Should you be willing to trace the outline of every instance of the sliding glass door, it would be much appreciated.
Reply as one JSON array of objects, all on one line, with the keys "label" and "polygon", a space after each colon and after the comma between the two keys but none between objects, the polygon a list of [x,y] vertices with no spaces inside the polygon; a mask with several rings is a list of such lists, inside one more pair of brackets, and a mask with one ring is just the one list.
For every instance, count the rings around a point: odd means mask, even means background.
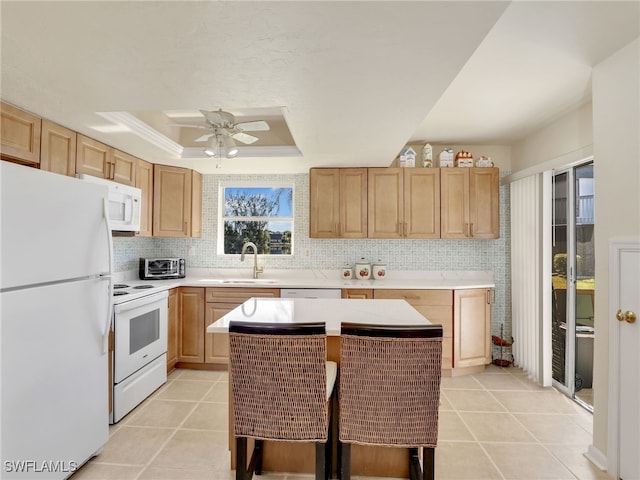
[{"label": "sliding glass door", "polygon": [[592,409],[593,343],[594,338],[593,303],[595,289],[594,276],[594,186],[593,163],[591,162],[554,173],[553,180],[552,247],[552,373],[554,386],[587,407]]}]

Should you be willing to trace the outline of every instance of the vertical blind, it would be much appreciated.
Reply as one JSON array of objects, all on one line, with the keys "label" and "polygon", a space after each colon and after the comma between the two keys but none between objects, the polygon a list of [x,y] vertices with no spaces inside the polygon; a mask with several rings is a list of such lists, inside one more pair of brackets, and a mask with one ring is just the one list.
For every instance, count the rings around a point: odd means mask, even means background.
[{"label": "vertical blind", "polygon": [[537,174],[514,181],[510,185],[511,217],[511,257],[512,299],[512,335],[514,339],[513,352],[515,364],[521,368],[533,379],[541,384],[545,384],[545,360],[542,355],[544,325],[543,320],[543,300],[544,292],[542,286],[543,267],[542,263],[543,251],[542,184],[541,175]]}]

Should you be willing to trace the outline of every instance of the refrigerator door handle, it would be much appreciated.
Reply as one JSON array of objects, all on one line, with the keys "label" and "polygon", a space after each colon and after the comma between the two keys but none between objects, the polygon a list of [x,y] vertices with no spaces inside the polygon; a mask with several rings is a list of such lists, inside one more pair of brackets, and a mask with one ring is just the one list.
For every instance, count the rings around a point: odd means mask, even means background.
[{"label": "refrigerator door handle", "polygon": [[113,314],[113,302],[114,288],[112,276],[113,266],[113,244],[111,232],[111,227],[109,219],[109,207],[108,198],[105,197],[103,203],[103,216],[105,223],[107,236],[108,252],[108,274],[101,275],[101,277],[109,282],[108,287],[108,305],[106,318],[103,331],[103,352],[104,354],[108,353],[109,343],[109,336]]}]

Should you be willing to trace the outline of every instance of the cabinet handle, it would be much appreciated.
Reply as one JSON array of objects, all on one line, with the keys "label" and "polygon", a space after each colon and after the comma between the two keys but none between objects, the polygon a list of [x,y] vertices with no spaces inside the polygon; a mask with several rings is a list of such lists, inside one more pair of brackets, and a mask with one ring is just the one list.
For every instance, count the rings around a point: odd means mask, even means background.
[{"label": "cabinet handle", "polygon": [[405,237],[408,236],[408,223],[406,222],[402,225],[404,225],[404,235]]},{"label": "cabinet handle", "polygon": [[184,231],[185,235],[188,235],[189,234],[187,226],[188,225],[186,221],[184,223]]},{"label": "cabinet handle", "polygon": [[419,300],[420,298],[419,296],[411,295],[405,295],[402,297],[406,300]]},{"label": "cabinet handle", "polygon": [[473,231],[473,223],[470,223],[470,237],[473,237],[474,236]]},{"label": "cabinet handle", "polygon": [[493,289],[488,289],[486,293],[486,303],[490,305],[495,303],[495,290]]},{"label": "cabinet handle", "polygon": [[108,178],[112,180],[114,179],[115,171],[115,163],[109,163],[109,174]]}]

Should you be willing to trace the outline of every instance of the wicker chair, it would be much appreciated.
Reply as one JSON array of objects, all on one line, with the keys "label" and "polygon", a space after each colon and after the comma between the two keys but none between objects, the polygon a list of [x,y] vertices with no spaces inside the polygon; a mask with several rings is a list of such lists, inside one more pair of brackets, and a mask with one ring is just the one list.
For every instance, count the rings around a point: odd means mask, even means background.
[{"label": "wicker chair", "polygon": [[[408,462],[411,479],[433,479],[438,429],[438,413],[440,393],[442,343],[442,325],[430,325],[415,327],[389,327],[343,323],[341,329],[339,400],[339,449],[341,480],[350,480],[351,444],[358,444],[409,448]],[[418,451],[423,446],[423,469],[421,470]]]},{"label": "wicker chair", "polygon": [[[234,418],[234,434],[236,441],[236,480],[247,480],[262,473],[263,440],[303,442],[314,442],[316,457],[316,480],[325,480],[331,472],[331,436],[330,428],[331,398],[337,371],[336,362],[326,362],[326,333],[324,324],[297,324],[293,325],[232,322],[229,327],[230,337],[230,371]],[[247,438],[255,439],[254,451],[247,466]]]}]

